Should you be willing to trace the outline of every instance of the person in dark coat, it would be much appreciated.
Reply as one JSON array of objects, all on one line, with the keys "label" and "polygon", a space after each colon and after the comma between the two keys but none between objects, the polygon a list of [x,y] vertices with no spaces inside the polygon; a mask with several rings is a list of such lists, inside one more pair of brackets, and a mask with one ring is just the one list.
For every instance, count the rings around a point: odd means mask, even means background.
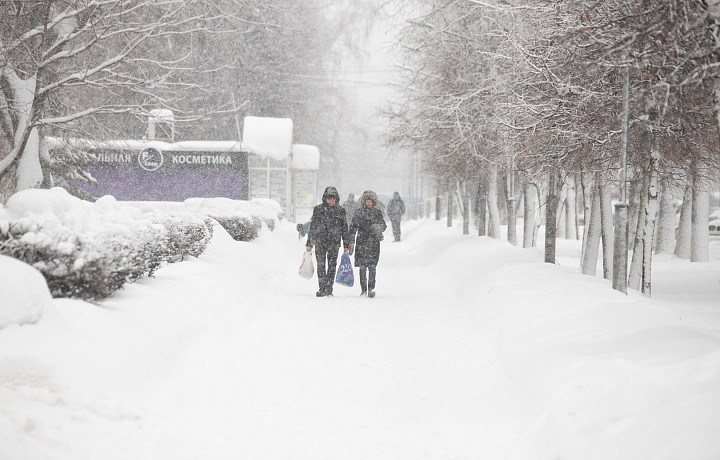
[{"label": "person in dark coat", "polygon": [[308,252],[315,248],[315,254],[317,263],[316,267],[319,286],[316,296],[320,297],[333,295],[333,288],[339,248],[342,242],[345,252],[348,252],[348,230],[345,210],[338,204],[340,197],[336,187],[328,186],[325,190],[322,197],[322,203],[314,207],[305,248]]},{"label": "person in dark coat", "polygon": [[361,207],[355,200],[355,196],[352,192],[348,196],[348,198],[342,205],[346,212],[347,223],[349,228],[353,216],[356,211]]},{"label": "person in dark coat", "polygon": [[401,239],[401,223],[402,217],[406,211],[404,202],[400,196],[399,192],[395,191],[392,199],[388,202],[387,209],[387,213],[392,225],[392,228],[395,242],[399,242]]},{"label": "person in dark coat", "polygon": [[356,211],[352,219],[349,232],[350,248],[349,253],[354,255],[355,264],[359,271],[361,294],[370,297],[375,297],[376,269],[380,254],[380,242],[382,238],[382,234],[387,227],[381,211],[377,207],[378,198],[374,192],[369,190],[362,193],[360,210]]}]

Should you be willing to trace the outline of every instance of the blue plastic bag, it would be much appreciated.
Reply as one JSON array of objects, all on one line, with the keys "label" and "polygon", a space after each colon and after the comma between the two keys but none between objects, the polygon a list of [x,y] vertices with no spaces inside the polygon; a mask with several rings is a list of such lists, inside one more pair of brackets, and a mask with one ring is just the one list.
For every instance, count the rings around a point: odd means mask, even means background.
[{"label": "blue plastic bag", "polygon": [[335,281],[337,283],[345,286],[352,287],[354,284],[354,275],[352,263],[350,257],[348,253],[343,253],[339,266],[338,265]]}]

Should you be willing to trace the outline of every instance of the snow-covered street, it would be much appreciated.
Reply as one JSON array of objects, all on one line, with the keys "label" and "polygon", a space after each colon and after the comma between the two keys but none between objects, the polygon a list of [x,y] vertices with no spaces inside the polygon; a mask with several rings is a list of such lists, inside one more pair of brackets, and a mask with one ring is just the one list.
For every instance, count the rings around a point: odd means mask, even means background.
[{"label": "snow-covered street", "polygon": [[[97,305],[74,300],[56,300],[39,324],[0,329],[0,458],[9,460],[86,459],[244,459],[416,460],[421,459],[717,459],[720,453],[720,311],[708,307],[720,305],[720,246],[712,245],[709,265],[658,257],[656,298],[649,300],[632,291],[626,296],[612,290],[607,281],[578,274],[576,241],[560,241],[558,265],[543,264],[541,250],[516,248],[503,241],[462,235],[460,225],[450,229],[440,222],[427,220],[406,222],[402,243],[383,242],[375,300],[359,296],[359,289],[336,286],[334,298],[316,298],[317,280],[306,281],[296,274],[304,245],[288,222],[251,243],[236,243],[219,226],[208,250],[198,259],[163,267],[153,279],[142,279]],[[691,271],[697,287],[690,292],[673,283],[672,272]]]}]

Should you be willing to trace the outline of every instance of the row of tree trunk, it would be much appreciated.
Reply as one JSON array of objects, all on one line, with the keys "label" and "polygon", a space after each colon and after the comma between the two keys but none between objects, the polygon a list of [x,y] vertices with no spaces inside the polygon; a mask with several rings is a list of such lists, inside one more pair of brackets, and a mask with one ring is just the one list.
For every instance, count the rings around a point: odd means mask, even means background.
[{"label": "row of tree trunk", "polygon": [[[486,180],[477,180],[474,197],[470,198],[468,181],[460,181],[451,189],[447,187],[447,225],[452,226],[455,202],[463,219],[463,233],[468,234],[473,219],[479,235],[501,239],[501,225],[508,225],[507,241],[517,245],[516,219],[522,204],[523,229],[522,246],[526,248],[537,246],[538,229],[545,224],[545,262],[555,263],[555,242],[556,238],[579,239],[582,228],[582,249],[580,269],[583,274],[595,276],[602,256],[602,274],[605,279],[613,279],[614,257],[618,257],[615,246],[616,225],[624,225],[624,219],[619,220],[613,208],[613,195],[618,189],[617,182],[600,172],[572,175],[550,174],[541,186],[526,181],[515,193],[514,179],[500,180],[498,169],[490,168],[484,176]],[[709,236],[708,232],[710,199],[709,191],[701,181],[693,181],[679,193],[660,179],[657,170],[658,155],[653,155],[643,177],[630,183],[629,203],[619,203],[629,209],[628,230],[620,235],[628,235],[628,244],[620,244],[619,249],[631,252],[632,257],[627,268],[627,286],[650,297],[652,257],[654,253],[672,253],[677,257],[695,262],[709,262]],[[441,191],[439,187],[436,199],[436,220],[441,218]],[[581,193],[577,193],[577,184],[581,186]]]}]

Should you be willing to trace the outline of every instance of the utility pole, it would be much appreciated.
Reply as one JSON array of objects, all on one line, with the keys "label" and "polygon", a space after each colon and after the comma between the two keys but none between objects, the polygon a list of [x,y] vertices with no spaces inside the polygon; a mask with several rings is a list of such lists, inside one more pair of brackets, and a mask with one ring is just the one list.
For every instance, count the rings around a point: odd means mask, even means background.
[{"label": "utility pole", "polygon": [[508,216],[508,241],[513,245],[517,245],[517,230],[516,226],[517,222],[515,188],[515,156],[513,155],[511,159],[510,171],[508,178],[508,194],[507,198]]},{"label": "utility pole", "polygon": [[623,69],[624,82],[623,87],[623,105],[621,134],[620,171],[620,202],[615,205],[614,253],[613,258],[613,269],[612,288],[627,294],[627,287],[628,271],[627,267],[628,251],[628,243],[629,207],[626,194],[627,170],[628,129],[629,107],[629,71],[627,63]]}]

